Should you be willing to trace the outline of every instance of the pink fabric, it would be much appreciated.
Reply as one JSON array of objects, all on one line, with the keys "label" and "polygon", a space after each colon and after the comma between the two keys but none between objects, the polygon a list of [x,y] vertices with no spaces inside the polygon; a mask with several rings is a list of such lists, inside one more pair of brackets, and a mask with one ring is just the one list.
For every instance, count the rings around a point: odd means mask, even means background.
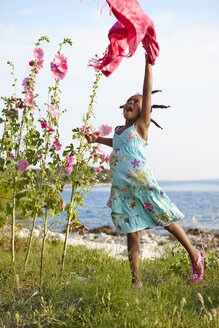
[{"label": "pink fabric", "polygon": [[[141,42],[146,52],[150,59],[153,65],[159,53],[159,46],[156,40],[156,34],[153,22],[149,16],[144,13],[137,0],[106,0],[114,15],[118,20],[109,31],[108,37],[110,41],[107,52],[104,57],[99,59],[97,56],[89,62],[89,66],[93,66],[97,70],[102,70],[104,75],[108,77],[119,65],[123,58],[124,57],[131,57],[135,52],[140,42]],[[126,52],[128,47],[128,53]]]}]

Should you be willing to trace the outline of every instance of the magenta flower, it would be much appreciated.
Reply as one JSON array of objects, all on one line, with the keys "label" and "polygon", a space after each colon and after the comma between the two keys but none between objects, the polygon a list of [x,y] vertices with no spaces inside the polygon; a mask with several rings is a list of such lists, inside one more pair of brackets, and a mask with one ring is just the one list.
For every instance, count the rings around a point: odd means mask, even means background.
[{"label": "magenta flower", "polygon": [[58,81],[62,80],[65,76],[67,72],[68,68],[67,64],[67,60],[65,56],[62,54],[56,54],[54,58],[53,57],[53,62],[51,62],[50,67],[51,65],[51,70],[53,74],[54,79],[57,81]]},{"label": "magenta flower", "polygon": [[69,165],[73,165],[74,159],[74,157],[72,156],[68,157],[70,156],[67,156],[66,160],[68,164]]},{"label": "magenta flower", "polygon": [[9,157],[13,159],[14,160],[15,160],[15,156],[11,153],[9,153]]},{"label": "magenta flower", "polygon": [[71,174],[73,169],[71,165],[68,165],[65,169],[68,174],[70,175]]},{"label": "magenta flower", "polygon": [[24,108],[23,107],[23,102],[19,102],[21,103],[18,105],[19,110],[20,109]]},{"label": "magenta flower", "polygon": [[62,145],[60,144],[59,140],[56,139],[53,143],[54,147],[55,145],[55,150],[57,151],[61,150]]},{"label": "magenta flower", "polygon": [[21,171],[25,171],[26,169],[29,165],[29,163],[25,160],[20,160],[18,163],[18,170]]},{"label": "magenta flower", "polygon": [[48,128],[48,125],[46,121],[42,121],[44,122],[41,122],[41,128],[43,129]]},{"label": "magenta flower", "polygon": [[22,87],[23,85],[24,89],[29,89],[30,87],[30,77],[27,77],[26,79],[25,77],[22,83]]},{"label": "magenta flower", "polygon": [[110,127],[107,125],[102,125],[99,129],[100,134],[101,136],[105,136],[109,135],[112,131],[112,127]]},{"label": "magenta flower", "polygon": [[43,59],[44,53],[42,49],[40,48],[35,48],[33,53],[35,58],[37,61],[41,61]]},{"label": "magenta flower", "polygon": [[38,160],[42,159],[42,155],[39,155],[38,158]]},{"label": "magenta flower", "polygon": [[54,130],[51,126],[49,129],[49,132],[54,133],[55,132],[55,128]]},{"label": "magenta flower", "polygon": [[101,171],[100,167],[99,169],[98,167],[96,170],[97,173],[100,173]]},{"label": "magenta flower", "polygon": [[35,64],[34,60],[31,60],[29,63],[29,64],[32,68]]},{"label": "magenta flower", "polygon": [[51,114],[52,118],[56,118],[57,116],[58,115],[56,110],[57,110],[55,106],[53,104],[50,109]]},{"label": "magenta flower", "polygon": [[95,270],[93,267],[91,268],[90,269],[91,272],[95,272]]}]

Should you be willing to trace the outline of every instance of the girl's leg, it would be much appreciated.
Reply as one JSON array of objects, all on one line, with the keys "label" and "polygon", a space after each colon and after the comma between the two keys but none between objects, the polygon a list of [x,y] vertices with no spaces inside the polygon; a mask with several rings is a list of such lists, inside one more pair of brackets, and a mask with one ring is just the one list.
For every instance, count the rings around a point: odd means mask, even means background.
[{"label": "girl's leg", "polygon": [[132,280],[133,283],[141,281],[139,279],[139,251],[140,235],[140,231],[135,231],[137,232],[128,233],[127,235],[127,239],[128,255],[131,268],[132,275],[133,279]]},{"label": "girl's leg", "polygon": [[193,263],[197,260],[198,256],[197,252],[193,246],[192,245],[190,241],[182,227],[175,222],[165,227],[166,231],[167,230],[176,237],[176,238],[182,245],[187,251],[191,260]]}]

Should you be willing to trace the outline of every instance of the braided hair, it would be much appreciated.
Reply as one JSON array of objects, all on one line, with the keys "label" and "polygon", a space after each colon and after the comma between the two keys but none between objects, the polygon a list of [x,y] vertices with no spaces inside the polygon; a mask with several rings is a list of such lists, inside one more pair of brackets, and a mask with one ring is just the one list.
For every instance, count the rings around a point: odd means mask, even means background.
[{"label": "braided hair", "polygon": [[[152,111],[152,110],[156,108],[160,108],[165,109],[170,107],[171,106],[161,105],[152,105],[151,108],[151,113]],[[156,121],[151,118],[151,122],[156,126],[161,129],[163,129]],[[152,93],[153,94],[158,92],[162,92],[162,90],[153,90]],[[142,94],[135,94],[135,96],[141,96],[142,98]],[[123,105],[118,108],[122,108],[125,106]]]}]

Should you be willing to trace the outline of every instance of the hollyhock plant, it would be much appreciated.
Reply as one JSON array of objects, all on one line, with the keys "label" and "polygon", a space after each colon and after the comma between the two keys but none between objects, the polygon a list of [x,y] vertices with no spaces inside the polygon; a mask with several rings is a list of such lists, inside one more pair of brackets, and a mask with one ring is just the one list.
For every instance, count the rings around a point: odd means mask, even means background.
[{"label": "hollyhock plant", "polygon": [[50,109],[51,114],[52,118],[56,118],[58,114],[57,115],[57,110],[55,106],[53,104]]},{"label": "hollyhock plant", "polygon": [[59,140],[56,139],[53,143],[54,147],[55,145],[55,150],[57,151],[61,150],[62,145],[60,144]]},{"label": "hollyhock plant", "polygon": [[54,133],[55,131],[55,129],[51,127],[49,128],[49,132]]},{"label": "hollyhock plant", "polygon": [[100,134],[101,136],[105,136],[109,135],[112,131],[112,127],[110,127],[107,125],[102,125],[99,129]]},{"label": "hollyhock plant", "polygon": [[18,163],[18,170],[21,171],[25,171],[26,169],[29,165],[29,163],[25,160],[20,160]]}]

